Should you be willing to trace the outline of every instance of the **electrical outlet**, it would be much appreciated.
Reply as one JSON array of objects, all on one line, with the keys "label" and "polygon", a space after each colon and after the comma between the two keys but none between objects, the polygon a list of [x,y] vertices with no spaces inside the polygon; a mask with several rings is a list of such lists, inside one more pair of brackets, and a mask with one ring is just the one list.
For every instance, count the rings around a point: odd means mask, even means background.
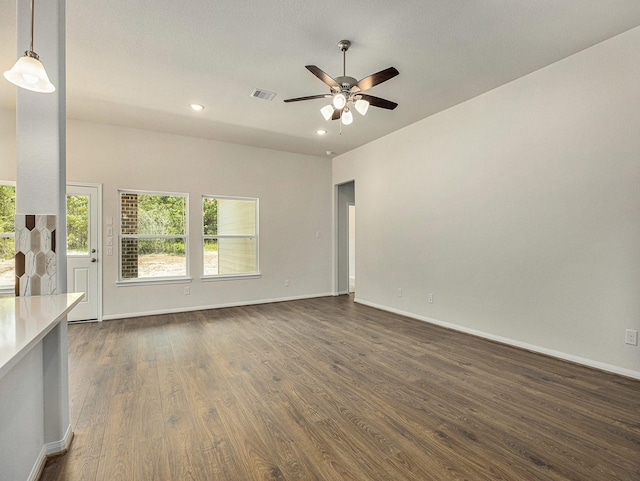
[{"label": "electrical outlet", "polygon": [[397,296],[400,297],[402,297],[402,289],[400,288],[398,288],[397,292]]},{"label": "electrical outlet", "polygon": [[289,279],[286,279],[284,282],[284,286],[287,287],[291,286],[290,285],[290,283]]},{"label": "electrical outlet", "polygon": [[186,287],[184,287],[184,295],[190,295],[190,287],[188,286]]},{"label": "electrical outlet", "polygon": [[627,329],[626,332],[626,336],[625,340],[626,344],[637,346],[638,344],[638,331],[636,330]]},{"label": "electrical outlet", "polygon": [[428,301],[429,303],[433,303],[433,295],[434,294],[430,293],[428,295]]}]

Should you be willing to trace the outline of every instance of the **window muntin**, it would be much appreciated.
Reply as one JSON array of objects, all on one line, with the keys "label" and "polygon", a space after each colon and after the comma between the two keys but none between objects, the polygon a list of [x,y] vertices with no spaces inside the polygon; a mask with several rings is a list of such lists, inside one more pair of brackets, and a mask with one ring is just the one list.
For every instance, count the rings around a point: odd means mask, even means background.
[{"label": "window muntin", "polygon": [[169,193],[120,190],[120,281],[140,279],[162,279],[188,276],[188,195]]},{"label": "window muntin", "polygon": [[213,196],[203,196],[203,273],[205,277],[217,277],[245,275],[254,275],[258,273],[258,199],[248,198],[237,198]]},{"label": "window muntin", "polygon": [[14,185],[6,183],[0,183],[0,289],[5,288],[11,288],[15,286],[15,250],[14,243],[15,221],[15,210],[16,190]]}]

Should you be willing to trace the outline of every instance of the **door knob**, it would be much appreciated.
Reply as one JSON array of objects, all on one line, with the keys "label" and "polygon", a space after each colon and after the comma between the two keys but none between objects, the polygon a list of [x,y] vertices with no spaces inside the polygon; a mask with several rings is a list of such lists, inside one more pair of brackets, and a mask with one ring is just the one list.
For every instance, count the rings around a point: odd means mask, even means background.
[{"label": "door knob", "polygon": [[91,262],[93,263],[97,262],[97,259],[95,258],[91,258]]},{"label": "door knob", "polygon": [[91,248],[91,253],[96,253],[96,249],[94,247],[92,250]]}]

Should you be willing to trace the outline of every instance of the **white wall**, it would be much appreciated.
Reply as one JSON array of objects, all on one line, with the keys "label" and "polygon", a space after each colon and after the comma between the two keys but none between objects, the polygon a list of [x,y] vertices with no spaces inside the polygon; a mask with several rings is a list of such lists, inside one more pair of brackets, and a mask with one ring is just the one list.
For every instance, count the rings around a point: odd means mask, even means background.
[{"label": "white wall", "polygon": [[[625,329],[640,329],[640,47],[640,27],[334,159],[333,184],[355,179],[358,191],[357,249],[358,283],[356,297],[360,301],[539,350],[640,378],[640,348],[624,344]],[[434,304],[427,303],[428,293],[434,293]]]},{"label": "white wall", "polygon": [[[67,181],[103,183],[103,222],[108,215],[114,218],[114,228],[118,228],[118,189],[133,189],[189,193],[189,217],[191,238],[189,242],[192,283],[189,297],[182,294],[185,284],[117,287],[118,265],[117,246],[112,257],[103,255],[104,317],[110,318],[141,313],[182,310],[194,308],[265,301],[330,294],[332,290],[331,243],[331,163],[328,159],[254,148],[207,140],[69,119],[67,127]],[[258,197],[260,204],[259,248],[261,279],[207,282],[200,282],[202,257],[201,198],[202,194],[251,197]],[[15,117],[12,111],[0,111],[0,153],[7,155],[0,164],[0,180],[15,180],[15,166],[12,154],[15,150]],[[284,287],[285,278],[290,280],[290,287]]]}]

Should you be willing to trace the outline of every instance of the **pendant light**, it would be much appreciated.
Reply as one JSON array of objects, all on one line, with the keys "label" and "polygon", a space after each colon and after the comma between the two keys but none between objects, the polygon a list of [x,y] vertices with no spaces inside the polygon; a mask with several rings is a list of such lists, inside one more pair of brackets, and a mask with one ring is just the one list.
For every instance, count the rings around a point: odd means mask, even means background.
[{"label": "pendant light", "polygon": [[4,72],[4,77],[16,86],[32,91],[42,93],[50,93],[55,91],[55,87],[50,81],[42,63],[40,62],[38,54],[33,51],[34,27],[34,0],[31,0],[31,38],[30,49],[26,51],[24,56],[20,58],[10,70]]}]

